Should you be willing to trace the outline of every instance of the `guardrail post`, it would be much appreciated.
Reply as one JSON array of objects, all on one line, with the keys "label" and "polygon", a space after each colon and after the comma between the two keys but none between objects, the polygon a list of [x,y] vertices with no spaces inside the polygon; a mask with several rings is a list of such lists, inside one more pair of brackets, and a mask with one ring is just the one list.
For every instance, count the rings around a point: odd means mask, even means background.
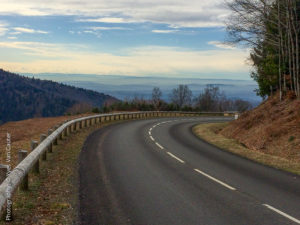
[{"label": "guardrail post", "polygon": [[65,128],[62,133],[63,133],[64,138],[65,137],[68,136],[67,129],[68,128]]},{"label": "guardrail post", "polygon": [[[52,153],[52,142],[51,142],[48,148],[48,152],[51,153]],[[48,131],[48,136],[52,134],[53,132],[52,128],[51,130],[50,128]]]},{"label": "guardrail post", "polygon": [[66,134],[68,135],[66,136],[69,136],[71,132],[71,128],[70,125],[65,129],[67,130]]},{"label": "guardrail post", "polygon": [[[39,158],[33,167],[33,172],[38,173],[39,173]],[[38,146],[38,142],[33,140],[32,139],[31,143],[30,147],[31,145],[31,151],[32,151]]]},{"label": "guardrail post", "polygon": [[[29,174],[25,175],[20,185],[20,189],[23,190],[28,190],[28,175]],[[24,159],[25,159],[28,153],[26,150],[20,150],[18,153],[18,163],[19,163]]]},{"label": "guardrail post", "polygon": [[53,142],[53,145],[58,145],[58,138],[56,137]]},{"label": "guardrail post", "polygon": [[[43,134],[41,134],[40,139],[40,143],[42,143],[47,137],[47,135]],[[44,160],[44,162],[47,158],[47,151],[45,151],[42,156],[42,160]]]},{"label": "guardrail post", "polygon": [[62,140],[63,138],[63,133],[62,131],[59,135],[59,140]]}]

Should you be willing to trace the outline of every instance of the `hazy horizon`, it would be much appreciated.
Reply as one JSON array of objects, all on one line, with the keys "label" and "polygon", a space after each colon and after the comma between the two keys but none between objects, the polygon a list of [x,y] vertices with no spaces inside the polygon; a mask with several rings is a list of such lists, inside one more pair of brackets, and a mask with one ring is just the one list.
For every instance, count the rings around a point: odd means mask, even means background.
[{"label": "hazy horizon", "polygon": [[163,99],[168,100],[172,89],[180,84],[184,84],[189,86],[195,96],[200,94],[209,83],[217,86],[225,93],[227,97],[234,99],[239,98],[249,101],[256,105],[261,102],[261,98],[253,91],[258,88],[256,81],[250,80],[218,79],[190,78],[183,78],[179,77],[175,78],[163,77],[150,77],[148,76],[142,77],[118,75],[73,74],[58,74],[44,73],[42,74],[21,74],[30,77],[34,77],[39,79],[50,80],[62,83],[96,91],[111,95],[119,99],[123,100],[127,98],[132,98],[136,96],[145,98],[150,100],[153,87],[160,87],[163,93]]}]

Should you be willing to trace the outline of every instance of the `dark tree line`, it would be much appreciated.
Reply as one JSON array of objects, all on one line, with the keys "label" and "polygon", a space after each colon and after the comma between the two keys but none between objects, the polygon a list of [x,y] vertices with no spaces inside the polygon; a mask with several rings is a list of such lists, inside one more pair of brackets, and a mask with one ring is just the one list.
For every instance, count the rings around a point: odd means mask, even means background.
[{"label": "dark tree line", "polygon": [[276,92],[280,92],[280,99],[285,96],[300,98],[300,53],[299,48],[300,43],[299,39],[300,31],[300,0],[231,0],[226,3],[232,12],[227,24],[227,29],[229,36],[229,43],[234,44],[245,44],[251,48],[251,52],[250,59],[253,64],[254,70],[252,74],[253,79],[258,82],[259,87],[258,94],[263,97],[269,96]]},{"label": "dark tree line", "polygon": [[247,101],[240,99],[228,99],[223,92],[220,91],[219,87],[212,85],[208,85],[199,96],[193,97],[192,92],[187,85],[180,85],[173,89],[169,97],[169,102],[164,101],[162,98],[162,94],[161,90],[157,87],[153,88],[152,95],[152,99],[146,101],[144,98],[134,97],[134,99],[121,101],[110,105],[105,106],[103,109],[104,112],[113,111],[133,111],[137,110],[142,111],[151,111],[155,110],[164,111],[191,111],[212,112],[235,111],[243,112],[252,108],[252,104]]},{"label": "dark tree line", "polygon": [[7,121],[12,121],[21,120],[34,117],[40,117],[59,116],[68,113],[79,113],[89,111],[94,107],[101,107],[105,101],[117,101],[114,98],[100,93],[57,83],[52,81],[45,81],[37,79],[20,76],[16,74],[10,73],[0,69],[0,124]]}]

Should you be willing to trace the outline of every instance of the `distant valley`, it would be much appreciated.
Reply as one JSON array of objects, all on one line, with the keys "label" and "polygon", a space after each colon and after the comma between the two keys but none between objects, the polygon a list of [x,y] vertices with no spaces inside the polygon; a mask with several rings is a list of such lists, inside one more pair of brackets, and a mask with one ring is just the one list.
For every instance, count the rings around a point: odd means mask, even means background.
[{"label": "distant valley", "polygon": [[66,84],[105,93],[120,99],[132,98],[136,96],[147,99],[151,98],[151,95],[153,87],[160,87],[163,93],[162,99],[168,101],[171,90],[180,84],[187,84],[192,91],[194,96],[198,96],[203,90],[207,84],[213,84],[219,86],[220,90],[225,92],[226,96],[233,99],[240,98],[248,101],[257,106],[261,101],[260,97],[256,95],[255,90],[258,88],[257,83],[251,80],[241,80],[219,79],[182,78],[154,77],[135,77],[129,76],[107,75],[94,75],[72,74],[49,74],[46,73],[42,74],[22,74],[31,77],[33,76],[40,79],[52,80]]}]

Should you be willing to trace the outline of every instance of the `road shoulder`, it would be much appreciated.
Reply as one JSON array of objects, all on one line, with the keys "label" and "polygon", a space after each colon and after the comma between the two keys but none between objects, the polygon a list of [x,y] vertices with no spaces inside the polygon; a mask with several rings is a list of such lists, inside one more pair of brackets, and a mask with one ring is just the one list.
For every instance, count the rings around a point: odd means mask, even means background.
[{"label": "road shoulder", "polygon": [[270,155],[247,148],[240,143],[236,140],[227,138],[217,132],[218,131],[226,126],[229,123],[208,123],[206,124],[200,124],[193,127],[193,132],[196,136],[205,141],[224,150],[238,155],[251,160],[262,164],[268,166],[296,174],[300,175],[300,166],[299,161],[295,161],[289,160],[275,156]]}]

